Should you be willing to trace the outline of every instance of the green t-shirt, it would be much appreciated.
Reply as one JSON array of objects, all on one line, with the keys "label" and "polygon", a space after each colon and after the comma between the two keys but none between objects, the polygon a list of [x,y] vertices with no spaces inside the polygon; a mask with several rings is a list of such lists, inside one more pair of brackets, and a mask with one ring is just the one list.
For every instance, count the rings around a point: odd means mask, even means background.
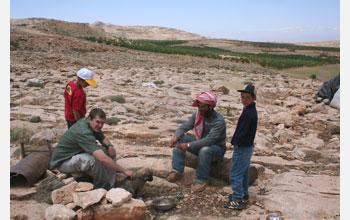
[{"label": "green t-shirt", "polygon": [[105,137],[101,130],[98,134],[92,130],[89,125],[87,118],[83,118],[77,122],[71,127],[67,130],[59,141],[53,152],[50,163],[50,169],[57,167],[63,162],[69,159],[73,156],[77,154],[86,152],[91,154],[93,152],[103,148],[97,144],[96,139],[101,143]]}]

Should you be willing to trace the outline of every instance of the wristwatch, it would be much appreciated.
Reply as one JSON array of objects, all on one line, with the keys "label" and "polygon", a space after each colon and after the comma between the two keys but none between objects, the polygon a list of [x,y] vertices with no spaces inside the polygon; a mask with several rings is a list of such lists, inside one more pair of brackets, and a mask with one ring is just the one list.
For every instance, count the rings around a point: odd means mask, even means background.
[{"label": "wristwatch", "polygon": [[113,147],[114,145],[113,144],[109,144],[108,147],[109,149],[109,147]]},{"label": "wristwatch", "polygon": [[190,143],[187,143],[187,147],[190,148]]}]

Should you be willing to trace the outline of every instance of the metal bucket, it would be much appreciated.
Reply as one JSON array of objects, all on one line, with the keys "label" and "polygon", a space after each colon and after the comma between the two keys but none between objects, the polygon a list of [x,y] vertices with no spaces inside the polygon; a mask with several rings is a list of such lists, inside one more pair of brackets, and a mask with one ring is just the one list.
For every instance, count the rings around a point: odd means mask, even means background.
[{"label": "metal bucket", "polygon": [[30,186],[42,175],[49,169],[51,153],[49,148],[51,147],[49,146],[40,146],[42,147],[38,147],[37,151],[34,151],[31,153],[17,164],[10,169],[10,180],[11,184],[20,184],[24,181]]}]

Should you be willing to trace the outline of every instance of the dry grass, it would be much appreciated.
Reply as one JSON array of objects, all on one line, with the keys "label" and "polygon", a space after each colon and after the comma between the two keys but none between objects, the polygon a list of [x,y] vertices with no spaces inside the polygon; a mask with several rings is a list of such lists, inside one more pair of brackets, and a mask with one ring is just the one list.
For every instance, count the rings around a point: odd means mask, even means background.
[{"label": "dry grass", "polygon": [[333,65],[326,65],[314,67],[310,67],[294,68],[289,69],[280,71],[283,75],[286,75],[291,77],[302,78],[310,78],[311,75],[316,75],[316,79],[320,80],[324,82],[329,80],[334,76],[340,72],[340,64],[335,64]]}]

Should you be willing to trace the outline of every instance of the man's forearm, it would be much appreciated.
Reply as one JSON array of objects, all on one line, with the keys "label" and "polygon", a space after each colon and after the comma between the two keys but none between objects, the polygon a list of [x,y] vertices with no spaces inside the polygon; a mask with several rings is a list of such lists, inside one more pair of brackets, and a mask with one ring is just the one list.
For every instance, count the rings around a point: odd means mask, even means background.
[{"label": "man's forearm", "polygon": [[105,147],[109,147],[111,144],[111,143],[108,138],[105,137],[102,141],[102,143]]},{"label": "man's forearm", "polygon": [[76,121],[80,120],[80,115],[79,111],[78,111],[74,109],[73,110],[73,114]]},{"label": "man's forearm", "polygon": [[125,175],[126,169],[117,164],[101,150],[98,150],[92,153],[95,158],[101,163],[105,166],[110,168],[118,172],[124,173]]}]

